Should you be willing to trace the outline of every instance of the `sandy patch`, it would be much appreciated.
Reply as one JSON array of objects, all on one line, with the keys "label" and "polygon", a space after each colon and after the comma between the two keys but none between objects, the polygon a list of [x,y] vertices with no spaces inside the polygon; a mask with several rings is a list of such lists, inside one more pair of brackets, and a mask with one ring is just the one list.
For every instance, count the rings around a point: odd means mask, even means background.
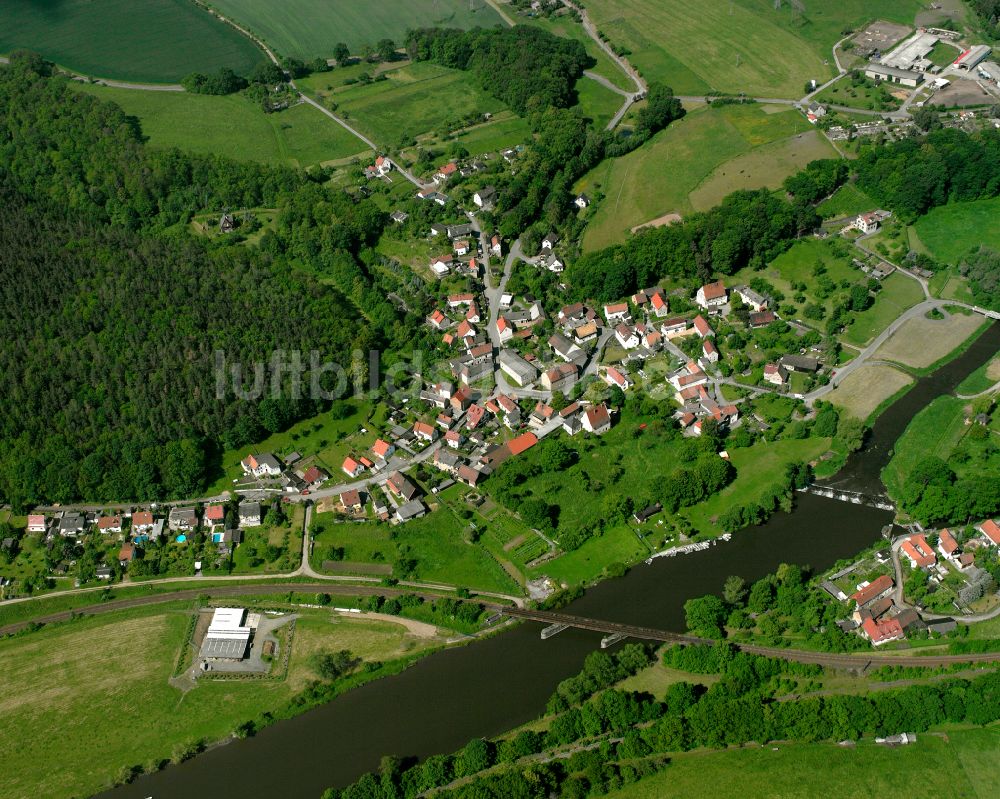
[{"label": "sandy patch", "polygon": [[371,612],[361,613],[340,613],[339,617],[345,619],[374,620],[397,624],[406,628],[409,633],[421,638],[435,638],[438,634],[438,629],[434,625],[403,617]]},{"label": "sandy patch", "polygon": [[927,367],[946,356],[960,345],[979,328],[983,321],[979,316],[954,313],[945,319],[937,320],[922,317],[906,321],[874,354],[875,359],[892,361],[917,368]]},{"label": "sandy patch", "polygon": [[644,223],[635,226],[631,228],[631,232],[634,233],[643,228],[655,228],[667,225],[678,223],[682,221],[681,215],[676,213],[669,213]]},{"label": "sandy patch", "polygon": [[914,381],[910,376],[895,368],[885,365],[864,365],[852,373],[829,394],[824,398],[845,410],[849,415],[864,420],[885,400],[901,389]]}]

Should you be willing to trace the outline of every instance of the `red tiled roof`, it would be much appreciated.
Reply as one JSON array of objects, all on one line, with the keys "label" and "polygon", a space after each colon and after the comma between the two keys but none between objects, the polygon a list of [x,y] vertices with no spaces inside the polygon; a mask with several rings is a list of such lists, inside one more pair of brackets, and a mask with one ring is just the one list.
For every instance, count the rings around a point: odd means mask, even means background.
[{"label": "red tiled roof", "polygon": [[994,520],[988,519],[983,522],[979,525],[982,532],[994,545],[1000,546],[1000,528]]},{"label": "red tiled roof", "polygon": [[517,455],[529,449],[538,443],[538,438],[534,433],[526,432],[510,440],[507,445],[513,455]]},{"label": "red tiled roof", "polygon": [[225,515],[225,508],[221,505],[209,505],[205,511],[205,520],[211,522],[223,522]]},{"label": "red tiled roof", "polygon": [[602,404],[588,408],[585,414],[590,424],[591,428],[598,428],[610,423],[610,416],[607,408],[602,402]]},{"label": "red tiled roof", "polygon": [[947,528],[940,530],[939,537],[939,543],[943,552],[948,555],[954,554],[958,550],[958,545],[953,536]]},{"label": "red tiled roof", "polygon": [[392,445],[382,439],[378,439],[372,447],[373,454],[383,459],[391,449]]},{"label": "red tiled roof", "polygon": [[854,593],[850,598],[856,602],[859,607],[868,603],[881,594],[889,590],[893,587],[893,581],[888,575],[882,575],[863,588]]},{"label": "red tiled roof", "polygon": [[869,617],[864,620],[862,626],[865,633],[873,644],[902,637],[903,633],[902,626],[896,618],[877,621]]},{"label": "red tiled roof", "polygon": [[361,504],[360,493],[358,489],[351,489],[340,494],[340,501],[344,507],[354,507]]},{"label": "red tiled roof", "polygon": [[705,299],[708,300],[718,299],[726,296],[726,288],[722,281],[716,281],[716,282],[704,285],[702,288],[702,292]]},{"label": "red tiled roof", "polygon": [[703,336],[711,334],[714,332],[706,320],[701,315],[697,315],[693,321],[693,324],[698,333]]},{"label": "red tiled roof", "polygon": [[303,479],[305,482],[310,484],[319,481],[324,476],[320,469],[315,466],[311,466],[304,474]]},{"label": "red tiled roof", "polygon": [[352,457],[348,456],[343,462],[342,467],[346,472],[350,473],[354,473],[359,470],[361,464],[353,459]]},{"label": "red tiled roof", "polygon": [[903,541],[901,547],[906,555],[911,561],[915,562],[918,567],[928,567],[933,565],[936,561],[933,551],[923,536],[918,534],[910,537]]}]

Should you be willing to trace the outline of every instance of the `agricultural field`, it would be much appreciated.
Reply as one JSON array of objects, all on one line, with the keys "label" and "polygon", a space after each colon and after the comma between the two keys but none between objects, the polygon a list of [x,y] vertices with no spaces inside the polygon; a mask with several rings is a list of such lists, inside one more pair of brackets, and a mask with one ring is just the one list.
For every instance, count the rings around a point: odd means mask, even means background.
[{"label": "agricultural field", "polygon": [[970,250],[982,245],[995,249],[1000,249],[1000,227],[995,223],[1000,216],[1000,197],[972,202],[953,203],[935,208],[915,222],[913,227],[921,243],[935,259],[954,265]]},{"label": "agricultural field", "polygon": [[593,120],[595,129],[603,129],[623,104],[624,98],[601,84],[585,76],[577,81],[576,87],[578,99],[578,106],[584,116]]},{"label": "agricultural field", "polygon": [[682,95],[700,94],[711,90],[760,96],[798,98],[803,94],[806,80],[824,81],[835,74],[831,50],[846,27],[878,18],[910,24],[923,5],[915,0],[875,0],[847,0],[841,3],[811,4],[803,13],[784,3],[778,10],[770,0],[713,0],[692,6],[675,0],[590,0],[586,7],[597,28],[615,45],[628,49],[628,58],[647,79],[662,81]]},{"label": "agricultural field", "polygon": [[958,348],[978,330],[989,323],[979,316],[969,313],[953,313],[942,319],[920,318],[907,320],[874,354],[875,359],[891,361],[919,369],[928,367],[945,357]]},{"label": "agricultural field", "polygon": [[224,66],[244,75],[266,57],[251,41],[188,0],[87,0],[9,0],[0,5],[0,53],[29,48],[64,67],[83,74],[118,80],[151,83],[176,83],[192,71],[213,72]]},{"label": "agricultural field", "polygon": [[[741,106],[703,107],[691,111],[641,147],[621,158],[607,160],[582,178],[574,188],[600,200],[587,228],[583,243],[586,250],[598,249],[623,240],[630,229],[669,213],[687,214],[718,196],[737,189],[779,184],[784,178],[818,156],[815,148],[802,148],[795,137],[808,131],[814,135],[808,122],[797,111],[750,104]],[[756,154],[759,149],[761,154],[730,169],[740,157]],[[747,179],[746,171],[749,166],[756,180]]]},{"label": "agricultural field", "polygon": [[905,310],[922,301],[924,297],[922,290],[917,281],[900,273],[895,272],[882,281],[882,288],[876,295],[874,303],[870,308],[855,314],[852,322],[841,338],[848,343],[857,346],[866,344],[885,329]]},{"label": "agricultural field", "polygon": [[[59,799],[72,795],[91,795],[108,786],[125,765],[145,767],[171,757],[178,747],[200,740],[211,742],[228,736],[239,723],[284,706],[296,690],[314,677],[307,654],[318,649],[346,649],[366,660],[385,660],[411,655],[443,640],[414,637],[403,625],[365,619],[342,620],[330,612],[307,611],[297,624],[287,678],[280,681],[204,681],[185,693],[169,684],[188,635],[191,606],[185,602],[160,607],[120,612],[47,627],[32,634],[0,641],[0,669],[5,676],[0,742],[5,778],[0,786],[2,799]],[[95,730],[128,730],[128,735],[95,735]],[[59,769],[52,768],[54,743],[58,746]]]},{"label": "agricultural field", "polygon": [[666,799],[673,797],[713,796],[717,799],[743,799],[749,796],[807,799],[833,794],[844,799],[863,799],[880,794],[915,797],[947,796],[986,799],[995,795],[995,773],[1000,764],[1000,728],[949,729],[946,733],[921,733],[916,743],[902,748],[879,747],[869,740],[850,747],[840,747],[832,743],[783,743],[765,746],[751,746],[719,752],[701,751],[672,755],[668,766],[662,772],[607,795],[611,799]]},{"label": "agricultural field", "polygon": [[898,497],[907,478],[918,462],[927,457],[939,457],[946,462],[967,431],[965,423],[965,410],[970,402],[950,396],[943,396],[937,398],[915,416],[894,446],[892,459],[882,472],[882,479],[890,494]]},{"label": "agricultural field", "polygon": [[242,23],[283,55],[309,59],[316,57],[332,58],[334,46],[339,42],[345,42],[353,53],[359,53],[367,45],[373,46],[383,38],[392,39],[401,47],[408,29],[435,26],[468,29],[474,27],[490,28],[503,22],[496,11],[484,0],[395,0],[379,0],[375,2],[359,2],[351,0],[286,0],[279,4],[266,0],[211,0],[211,5],[236,21]]},{"label": "agricultural field", "polygon": [[375,80],[344,85],[340,70],[314,76],[311,80],[302,82],[302,87],[337,112],[380,145],[389,145],[393,148],[408,146],[418,139],[428,135],[442,137],[450,131],[466,127],[464,120],[475,117],[481,120],[484,113],[497,114],[507,110],[505,105],[477,87],[471,74],[443,67],[427,62],[419,62],[383,71],[386,80]]},{"label": "agricultural field", "polygon": [[202,95],[183,92],[155,92],[107,87],[93,84],[73,83],[74,87],[120,106],[126,113],[139,119],[143,133],[154,147],[176,147],[183,150],[272,164],[305,167],[369,153],[365,144],[313,107],[303,103],[281,112],[266,115],[258,105],[239,95],[221,96]]},{"label": "agricultural field", "polygon": [[863,420],[867,419],[883,402],[915,382],[911,376],[891,366],[865,364],[849,375],[831,392],[824,398],[846,411],[851,416]]},{"label": "agricultural field", "polygon": [[956,389],[956,393],[966,395],[974,394],[985,391],[1000,381],[1000,355],[995,357],[969,375]]},{"label": "agricultural field", "polygon": [[730,458],[737,471],[737,477],[729,486],[707,500],[679,512],[698,532],[716,534],[723,532],[716,524],[716,520],[722,513],[731,508],[755,502],[778,482],[783,479],[786,465],[795,462],[807,462],[817,458],[829,449],[831,442],[830,438],[807,438],[761,442],[747,448],[738,448],[730,451]]}]

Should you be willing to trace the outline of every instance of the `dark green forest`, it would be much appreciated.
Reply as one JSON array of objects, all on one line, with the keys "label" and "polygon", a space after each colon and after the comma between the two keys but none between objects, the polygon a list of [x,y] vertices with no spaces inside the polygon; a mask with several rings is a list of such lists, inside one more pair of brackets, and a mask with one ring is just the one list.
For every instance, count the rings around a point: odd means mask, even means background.
[{"label": "dark green forest", "polygon": [[[245,445],[321,409],[312,401],[239,399],[230,388],[222,401],[215,398],[213,351],[224,349],[230,362],[266,359],[274,349],[319,351],[324,358],[346,362],[351,351],[406,341],[404,326],[358,255],[380,235],[385,216],[372,203],[325,189],[303,173],[144,147],[138,126],[114,105],[71,90],[37,58],[24,55],[0,72],[0,199],[5,211],[0,222],[0,336],[0,364],[5,378],[0,389],[0,496],[18,507],[79,499],[159,498],[195,494],[204,486],[220,447]],[[278,219],[255,249],[225,240],[215,243],[186,234],[187,223],[197,210],[257,207],[279,207]]]}]

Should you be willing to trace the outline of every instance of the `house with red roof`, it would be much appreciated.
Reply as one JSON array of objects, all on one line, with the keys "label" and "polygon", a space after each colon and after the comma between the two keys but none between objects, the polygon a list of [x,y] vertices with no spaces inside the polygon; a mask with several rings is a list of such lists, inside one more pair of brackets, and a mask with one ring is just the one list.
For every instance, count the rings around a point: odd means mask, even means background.
[{"label": "house with red roof", "polygon": [[711,363],[717,363],[719,360],[719,352],[711,339],[704,339],[702,346],[704,359]]},{"label": "house with red roof", "polygon": [[693,321],[693,326],[699,336],[703,338],[715,335],[714,330],[704,318],[699,314]]},{"label": "house with red roof", "polygon": [[42,514],[32,514],[28,516],[27,527],[27,532],[32,533],[42,533],[46,531],[47,526],[46,517]]},{"label": "house with red roof", "polygon": [[444,440],[447,445],[453,449],[457,449],[461,446],[465,439],[457,430],[450,430],[444,434]]},{"label": "house with red roof", "polygon": [[476,487],[477,483],[482,477],[482,472],[467,464],[460,465],[456,472],[456,479],[461,482],[471,487]]},{"label": "house with red roof", "polygon": [[135,546],[131,541],[127,541],[122,546],[118,555],[118,559],[121,566],[126,567],[135,557]]},{"label": "house with red roof", "polygon": [[133,513],[131,520],[131,534],[144,533],[151,531],[154,525],[154,518],[152,512],[146,511]]},{"label": "house with red roof", "polygon": [[348,455],[343,462],[342,469],[349,477],[356,478],[365,470],[365,466]]},{"label": "house with red roof", "polygon": [[776,321],[777,317],[773,311],[767,310],[750,314],[748,318],[749,327],[752,329],[758,329],[766,327]]},{"label": "house with red roof", "polygon": [[787,382],[788,374],[786,370],[780,364],[769,363],[764,366],[763,375],[763,379],[771,384],[779,386],[783,385]]},{"label": "house with red roof", "polygon": [[654,330],[648,330],[643,336],[642,343],[648,350],[655,350],[662,344],[662,334]]},{"label": "house with red roof", "polygon": [[878,646],[891,641],[905,638],[901,623],[895,618],[876,620],[870,617],[862,622],[861,629],[873,646]]},{"label": "house with red roof", "polygon": [[987,543],[992,546],[1000,547],[1000,526],[992,519],[988,519],[975,526],[977,530],[982,533]]},{"label": "house with red roof", "polygon": [[533,432],[525,432],[507,442],[506,446],[510,449],[511,454],[515,456],[520,454],[534,446],[538,443],[538,438]]},{"label": "house with red roof", "polygon": [[474,295],[471,293],[457,293],[448,296],[447,301],[450,308],[455,308],[461,306],[466,306],[472,304],[474,300]]},{"label": "house with red roof", "polygon": [[[306,470],[302,475],[302,480],[310,487],[317,487],[328,477],[323,471],[314,465]],[[373,464],[365,458],[359,459],[366,468],[370,468]]]},{"label": "house with red roof", "polygon": [[434,183],[439,184],[446,181],[457,172],[458,168],[457,164],[455,162],[451,162],[441,167],[440,167],[433,177]]},{"label": "house with red roof", "polygon": [[380,460],[387,460],[391,457],[395,450],[395,446],[392,444],[380,438],[376,440],[372,447],[373,454]]},{"label": "house with red roof", "polygon": [[503,316],[499,316],[496,325],[499,339],[501,342],[505,342],[511,339],[514,334],[514,329],[512,324]]},{"label": "house with red roof", "polygon": [[473,404],[468,407],[465,419],[466,428],[471,431],[476,429],[481,423],[485,415],[486,411],[483,407],[477,404]]},{"label": "house with red roof", "polygon": [[720,280],[716,282],[704,285],[698,289],[695,299],[696,304],[706,309],[717,308],[725,305],[728,299],[728,294],[725,286]]},{"label": "house with red roof", "polygon": [[582,428],[588,432],[600,435],[608,431],[611,426],[610,414],[605,404],[601,403],[600,405],[591,406],[586,409],[582,415],[581,422]]},{"label": "house with red roof", "polygon": [[359,512],[363,509],[363,505],[361,492],[357,489],[349,489],[339,495],[339,503],[344,510],[355,513]]},{"label": "house with red roof", "polygon": [[449,320],[440,309],[436,309],[427,317],[427,323],[436,329],[440,330],[448,326]]},{"label": "house with red roof", "polygon": [[911,536],[903,541],[901,545],[901,550],[910,562],[912,568],[930,568],[936,564],[936,557],[932,549],[923,535],[917,534]]},{"label": "house with red roof", "polygon": [[857,608],[862,608],[883,597],[888,595],[892,590],[894,586],[893,580],[887,575],[881,575],[867,585],[860,588],[849,598],[857,604]]},{"label": "house with red roof", "polygon": [[615,386],[623,391],[627,391],[633,385],[631,381],[617,369],[613,367],[608,367],[602,376],[605,382],[610,386]]},{"label": "house with red roof", "polygon": [[473,302],[470,305],[466,313],[465,319],[470,323],[477,324],[481,322],[481,316],[477,304]]},{"label": "house with red roof", "polygon": [[604,315],[606,320],[609,325],[616,321],[622,321],[629,315],[629,307],[627,302],[620,302],[622,303],[606,304],[604,307]]},{"label": "house with red roof", "polygon": [[413,431],[416,437],[421,440],[427,442],[433,442],[437,437],[437,433],[434,427],[431,425],[422,421],[416,421],[413,426]]},{"label": "house with red roof", "polygon": [[210,526],[217,524],[224,524],[225,520],[225,509],[223,505],[219,504],[214,504],[206,507],[203,518],[204,524]]},{"label": "house with red roof", "polygon": [[671,338],[677,335],[685,333],[688,327],[688,321],[683,318],[678,317],[665,320],[660,327],[660,331],[664,337]]},{"label": "house with red roof", "polygon": [[654,314],[660,318],[665,317],[669,312],[669,306],[667,301],[659,291],[656,291],[649,300]]}]

